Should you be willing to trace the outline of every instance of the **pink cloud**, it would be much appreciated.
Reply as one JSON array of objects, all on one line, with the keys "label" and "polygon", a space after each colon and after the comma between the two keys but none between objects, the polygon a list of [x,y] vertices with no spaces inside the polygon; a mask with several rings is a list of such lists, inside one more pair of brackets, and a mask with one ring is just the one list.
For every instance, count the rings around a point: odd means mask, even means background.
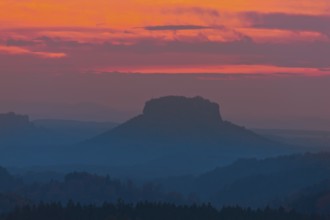
[{"label": "pink cloud", "polygon": [[1,46],[0,44],[0,53],[3,53],[13,55],[32,55],[44,58],[62,58],[68,56],[64,53],[58,53],[46,52],[32,51],[28,49],[20,47],[14,46]]}]

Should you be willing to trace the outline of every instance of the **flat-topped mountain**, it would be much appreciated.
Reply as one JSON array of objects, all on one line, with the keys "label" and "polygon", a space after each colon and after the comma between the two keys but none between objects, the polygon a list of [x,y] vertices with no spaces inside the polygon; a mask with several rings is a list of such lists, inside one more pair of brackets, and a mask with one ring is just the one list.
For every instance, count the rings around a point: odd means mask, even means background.
[{"label": "flat-topped mountain", "polygon": [[219,109],[219,105],[201,97],[195,97],[191,98],[176,96],[166,96],[146,102],[143,113],[107,132],[89,140],[85,144],[83,148],[89,150],[87,154],[89,158],[97,158],[98,162],[102,162],[102,155],[108,163],[128,166],[135,164],[146,164],[142,166],[155,168],[160,167],[167,167],[175,166],[175,171],[180,170],[182,168],[192,171],[196,168],[203,168],[216,166],[228,162],[230,162],[240,157],[261,157],[265,156],[276,155],[283,151],[282,146],[250,131],[243,127],[235,125],[222,119]]},{"label": "flat-topped mountain", "polygon": [[218,104],[210,101],[201,97],[196,97],[190,98],[178,96],[168,96],[147,101],[142,114],[111,130],[93,139],[92,141],[105,144],[113,139],[117,139],[125,138],[125,141],[131,141],[139,139],[150,140],[154,139],[158,141],[163,140],[168,142],[180,140],[191,141],[196,144],[197,139],[204,141],[213,139],[224,142],[233,141],[238,142],[247,141],[246,139],[265,141],[265,139],[244,128],[223,120],[220,113]]}]

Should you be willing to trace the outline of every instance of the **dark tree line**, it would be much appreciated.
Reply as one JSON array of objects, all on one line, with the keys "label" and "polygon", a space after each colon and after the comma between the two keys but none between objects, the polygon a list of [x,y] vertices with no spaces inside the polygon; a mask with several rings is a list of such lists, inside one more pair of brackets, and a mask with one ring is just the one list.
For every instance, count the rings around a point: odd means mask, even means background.
[{"label": "dark tree line", "polygon": [[[5,169],[0,167],[0,205],[3,203],[10,204],[5,207],[10,207],[13,202],[9,203],[8,201],[15,201],[14,197],[21,197],[34,203],[38,203],[39,201],[48,202],[66,202],[70,200],[84,204],[95,204],[100,205],[104,202],[116,202],[119,198],[129,202],[149,201],[158,202],[166,202],[179,204],[188,203],[192,204],[199,201],[196,195],[186,198],[179,193],[173,191],[169,192],[163,192],[159,183],[147,182],[139,185],[130,180],[122,180],[111,178],[108,176],[101,176],[84,172],[74,172],[66,175],[63,180],[51,180],[47,182],[38,182],[27,184],[12,175]],[[1,206],[0,208],[0,213],[3,211]],[[9,208],[3,209],[8,210]]]},{"label": "dark tree line", "polygon": [[123,181],[117,179],[113,179],[108,176],[100,176],[83,172],[74,172],[65,176],[64,181],[56,181],[54,180],[47,183],[37,183],[23,186],[23,187],[15,191],[18,194],[35,202],[43,201],[44,202],[66,202],[70,200],[84,204],[95,204],[100,205],[105,202],[116,202],[119,198],[129,202],[148,201],[167,202],[180,204],[186,202],[181,194],[175,192],[167,193],[163,193],[159,185],[154,183],[148,183],[138,186],[131,180]]},{"label": "dark tree line", "polygon": [[51,203],[47,204],[41,203],[38,205],[26,206],[19,208],[12,212],[5,215],[1,216],[0,220],[86,220],[327,220],[328,218],[315,215],[305,215],[299,214],[293,211],[287,211],[282,208],[276,210],[267,208],[262,210],[257,210],[245,209],[238,207],[228,207],[218,210],[213,207],[209,204],[185,206],[183,205],[180,206],[168,203],[159,203],[141,202],[134,205],[132,204],[127,204],[119,201],[115,204],[111,203],[105,203],[101,206],[89,205],[83,206],[78,203],[70,202],[65,206],[61,205],[61,203]]}]

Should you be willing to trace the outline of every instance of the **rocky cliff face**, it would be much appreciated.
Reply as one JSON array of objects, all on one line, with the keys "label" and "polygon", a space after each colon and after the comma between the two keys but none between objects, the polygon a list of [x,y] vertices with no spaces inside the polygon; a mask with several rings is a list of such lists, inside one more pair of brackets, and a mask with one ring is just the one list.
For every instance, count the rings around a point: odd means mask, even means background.
[{"label": "rocky cliff face", "polygon": [[184,124],[189,127],[193,126],[206,127],[217,127],[222,123],[222,119],[219,110],[219,105],[201,97],[195,97],[191,98],[175,96],[168,96],[160,98],[151,100],[146,103],[143,112],[143,116],[151,120],[158,121],[171,122],[175,125],[179,125]]}]

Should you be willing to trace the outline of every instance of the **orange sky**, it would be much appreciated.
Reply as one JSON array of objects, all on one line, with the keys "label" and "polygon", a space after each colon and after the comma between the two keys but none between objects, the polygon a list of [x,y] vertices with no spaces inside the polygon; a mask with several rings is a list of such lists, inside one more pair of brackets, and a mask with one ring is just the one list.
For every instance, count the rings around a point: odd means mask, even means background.
[{"label": "orange sky", "polygon": [[222,13],[227,14],[229,18],[231,13],[246,11],[268,12],[276,12],[302,14],[312,14],[316,15],[329,13],[330,3],[328,0],[302,0],[298,2],[295,0],[270,0],[266,1],[256,0],[225,0],[221,1],[215,0],[202,1],[198,0],[175,0],[173,1],[163,0],[95,0],[91,1],[87,0],[20,0],[15,1],[11,0],[2,0],[0,3],[0,23],[2,27],[34,27],[39,26],[43,27],[64,26],[78,26],[91,27],[100,26],[115,28],[127,28],[144,25],[159,25],[163,23],[171,23],[175,22],[184,23],[194,21],[206,22],[202,18],[189,14],[177,16],[163,12],[173,10],[177,8],[199,8],[216,10]]},{"label": "orange sky", "polygon": [[[330,27],[330,0],[248,0],[210,0],[206,1],[196,0],[92,0],[0,0],[0,54],[7,55],[6,59],[18,59],[17,56],[33,56],[37,59],[63,59],[70,63],[65,65],[77,70],[88,70],[105,69],[123,71],[136,71],[146,69],[151,69],[159,72],[192,69],[186,61],[178,62],[164,62],[160,60],[165,58],[162,45],[172,42],[190,43],[192,47],[202,42],[226,44],[225,43],[252,41],[258,49],[261,43],[263,48],[258,54],[240,55],[245,52],[235,47],[224,52],[219,48],[221,62],[216,62],[215,52],[209,52],[204,48],[200,48],[205,52],[199,53],[197,48],[194,52],[195,56],[191,59],[203,60],[196,69],[197,72],[210,70],[217,72],[216,67],[222,65],[227,66],[241,65],[227,72],[233,72],[244,66],[244,72],[249,72],[249,66],[251,71],[261,72],[266,68],[261,68],[256,71],[257,66],[263,67],[267,65],[275,71],[291,68],[288,72],[295,72],[307,67],[306,72],[313,72],[319,68],[328,68],[322,60],[309,61],[308,56],[295,60],[288,64],[280,58],[280,53],[286,56],[286,51],[278,51],[273,55],[270,50],[265,59],[261,59],[268,46],[275,49],[277,44],[285,45],[300,44],[287,52],[296,51],[297,57],[301,55],[301,51],[311,50],[316,53],[323,48],[327,48],[314,43],[329,45]],[[147,59],[156,51],[159,59],[148,64],[135,65],[133,53],[138,53]],[[107,67],[107,59],[112,59],[117,54],[125,58],[125,54],[133,60],[118,60]],[[80,68],[77,61],[99,57],[103,64],[96,60]],[[188,51],[180,51],[180,44],[177,51],[173,50],[169,52],[168,57],[179,56],[187,53],[192,56]],[[112,50],[104,51],[110,43]],[[212,62],[208,63],[208,57],[212,57]],[[116,54],[110,53],[117,49]],[[219,68],[220,72],[225,68]],[[226,64],[225,60],[231,61]],[[82,57],[85,52],[86,57]],[[192,60],[192,64],[197,64]]]},{"label": "orange sky", "polygon": [[[190,96],[200,95],[219,102],[226,118],[240,121],[258,119],[263,127],[263,118],[273,118],[276,123],[279,116],[293,116],[330,118],[330,105],[328,98],[330,91],[330,0],[150,0],[0,0],[0,111],[17,111],[37,117],[49,117],[91,120],[108,119],[108,114],[102,106],[99,112],[99,104],[126,111],[140,112],[137,106],[143,107],[143,103],[150,98],[172,94]],[[68,117],[66,103],[86,103],[94,103],[90,109],[96,113],[78,116],[81,107]]]}]

